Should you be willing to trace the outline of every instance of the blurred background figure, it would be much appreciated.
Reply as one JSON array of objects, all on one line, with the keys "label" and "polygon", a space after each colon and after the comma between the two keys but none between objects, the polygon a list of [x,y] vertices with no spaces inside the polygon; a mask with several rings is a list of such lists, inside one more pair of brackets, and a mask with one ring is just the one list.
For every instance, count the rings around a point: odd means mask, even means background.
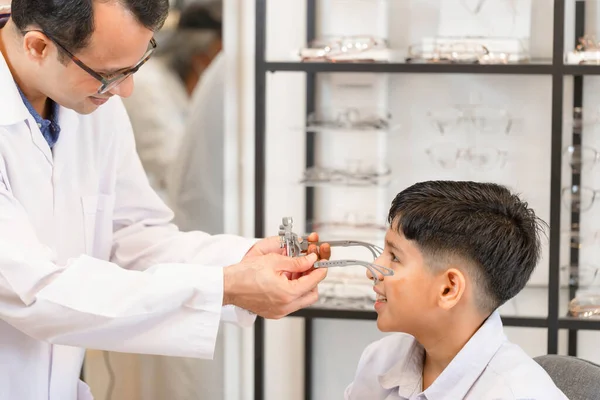
[{"label": "blurred background figure", "polygon": [[185,130],[177,156],[174,160],[167,181],[168,202],[175,214],[175,222],[184,232],[201,228],[205,231],[214,234],[224,233],[224,147],[225,79],[226,66],[224,53],[220,52],[205,70],[193,93]]},{"label": "blurred background figure", "polygon": [[221,51],[222,45],[221,37],[222,27],[220,18],[221,2],[203,3],[189,3],[181,12],[174,28],[164,29],[157,35],[158,47],[155,54],[135,76],[135,89],[131,97],[123,99],[133,127],[138,153],[152,186],[166,201],[166,188],[167,172],[178,152],[185,129],[189,110],[190,98],[199,80],[206,69]]},{"label": "blurred background figure", "polygon": [[[210,46],[211,62],[207,64],[208,58],[200,56],[197,62],[203,69],[194,87],[183,127],[178,127],[180,136],[175,152],[169,155],[168,169],[162,170],[162,177],[166,183],[166,201],[175,213],[175,223],[184,231],[199,229],[212,234],[224,233],[224,133],[225,57],[220,46]],[[186,358],[143,356],[144,372],[144,400],[161,400],[167,398],[171,400],[201,399],[222,400],[225,396],[225,375],[223,330],[221,326],[217,339],[213,361]],[[218,36],[216,43],[221,44],[222,2],[207,3],[186,5],[178,23],[178,30],[183,31],[202,26]],[[193,88],[191,83],[187,88]]]}]

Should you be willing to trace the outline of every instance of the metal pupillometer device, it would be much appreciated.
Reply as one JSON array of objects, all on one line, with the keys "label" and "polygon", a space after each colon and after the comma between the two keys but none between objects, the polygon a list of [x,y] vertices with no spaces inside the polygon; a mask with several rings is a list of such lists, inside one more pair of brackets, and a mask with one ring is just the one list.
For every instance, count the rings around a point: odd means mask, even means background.
[{"label": "metal pupillometer device", "polygon": [[[293,232],[293,221],[292,217],[283,217],[282,223],[279,227],[280,247],[286,249],[286,255],[292,257],[297,257],[301,256],[308,250],[309,242],[307,236],[301,236]],[[368,262],[357,260],[336,260],[328,261],[319,261],[315,263],[314,268],[342,267],[353,265],[357,265],[362,266],[368,269],[374,277],[379,275],[388,276],[393,275],[393,271],[389,268]],[[375,259],[383,253],[383,248],[366,242],[350,240],[337,240],[335,241],[321,241],[315,244],[327,243],[332,247],[353,247],[355,246],[364,247],[369,250]]]}]

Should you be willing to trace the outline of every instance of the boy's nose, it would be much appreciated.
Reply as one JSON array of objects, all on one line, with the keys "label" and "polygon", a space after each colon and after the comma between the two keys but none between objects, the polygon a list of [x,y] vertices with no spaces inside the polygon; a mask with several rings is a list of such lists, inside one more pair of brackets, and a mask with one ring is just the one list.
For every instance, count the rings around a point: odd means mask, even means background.
[{"label": "boy's nose", "polygon": [[383,281],[384,277],[384,276],[372,268],[367,268],[366,273],[367,278],[374,281],[374,283],[375,285],[377,281]]},{"label": "boy's nose", "polygon": [[[367,268],[367,270],[366,274],[368,279],[376,281],[373,283],[375,284],[377,280],[383,280],[384,277],[377,270],[373,268]],[[382,254],[373,261],[373,264],[380,265],[386,265],[381,263],[383,261],[382,259]]]}]

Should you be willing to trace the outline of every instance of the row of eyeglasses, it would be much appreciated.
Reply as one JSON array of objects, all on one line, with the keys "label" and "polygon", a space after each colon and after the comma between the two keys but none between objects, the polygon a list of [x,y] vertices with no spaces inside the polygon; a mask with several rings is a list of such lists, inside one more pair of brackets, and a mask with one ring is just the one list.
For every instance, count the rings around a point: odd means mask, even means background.
[{"label": "row of eyeglasses", "polygon": [[[436,38],[416,44],[410,45],[404,62],[411,63],[501,64],[530,62],[530,57],[524,45],[520,45],[518,49],[490,49],[485,40],[469,38]],[[323,37],[309,43],[306,47],[299,49],[299,57],[304,62],[392,62],[394,57],[386,39],[367,35]],[[600,65],[600,43],[594,35],[589,34],[580,37],[574,50],[565,53],[564,61],[568,64],[593,65]]]}]

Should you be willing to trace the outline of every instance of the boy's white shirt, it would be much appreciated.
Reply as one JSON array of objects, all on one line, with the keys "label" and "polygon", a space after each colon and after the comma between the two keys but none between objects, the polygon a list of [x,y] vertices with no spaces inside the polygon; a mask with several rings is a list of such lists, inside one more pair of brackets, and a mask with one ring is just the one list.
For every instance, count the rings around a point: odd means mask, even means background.
[{"label": "boy's white shirt", "polygon": [[545,370],[530,357],[518,346],[508,341],[504,333],[500,315],[495,311],[468,342],[431,386],[424,391],[422,389],[422,375],[424,355],[424,348],[410,335],[399,333],[388,336],[368,346],[361,356],[354,381],[346,388],[345,400],[358,400],[362,399],[377,400],[490,400],[519,399],[562,400],[567,398],[556,386]]}]

